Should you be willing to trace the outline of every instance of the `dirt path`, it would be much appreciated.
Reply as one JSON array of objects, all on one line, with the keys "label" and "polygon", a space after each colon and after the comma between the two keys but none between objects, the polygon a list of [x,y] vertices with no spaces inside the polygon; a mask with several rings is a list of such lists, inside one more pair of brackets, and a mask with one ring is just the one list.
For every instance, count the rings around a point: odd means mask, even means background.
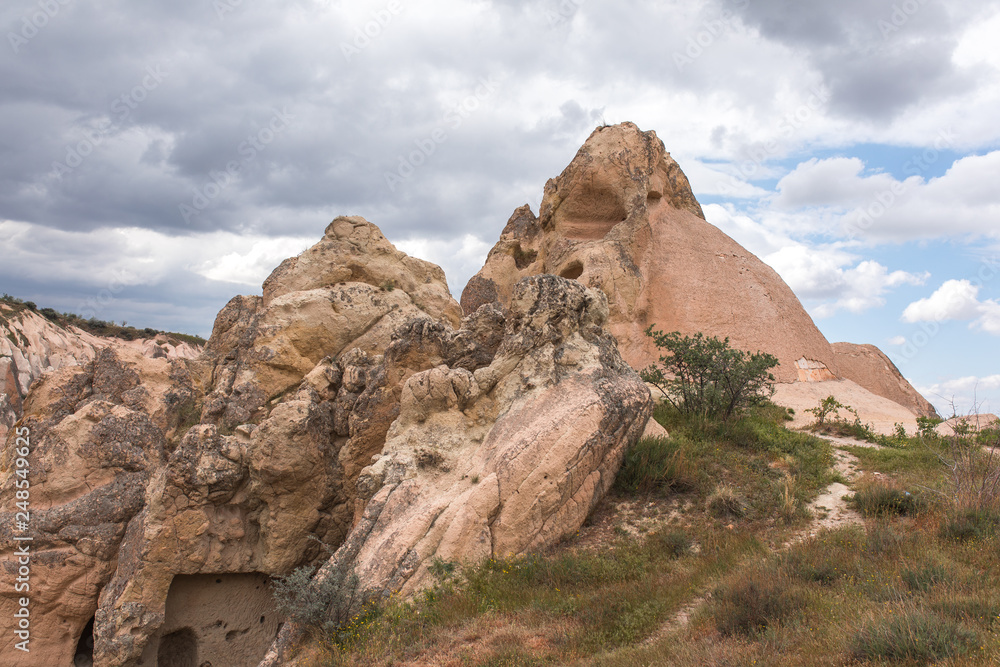
[{"label": "dirt path", "polygon": [[[841,482],[833,482],[827,487],[807,506],[813,518],[809,525],[793,534],[782,546],[782,551],[802,541],[814,537],[821,531],[862,522],[862,516],[849,507],[846,498],[852,490],[849,486]],[[860,474],[857,465],[857,458],[840,447],[853,446],[878,448],[879,446],[869,442],[834,436],[819,436],[831,442],[834,448],[834,470],[849,482],[853,482]],[[699,595],[682,607],[656,631],[643,641],[642,645],[654,644],[672,632],[684,628],[698,609],[709,600],[707,595]]]}]

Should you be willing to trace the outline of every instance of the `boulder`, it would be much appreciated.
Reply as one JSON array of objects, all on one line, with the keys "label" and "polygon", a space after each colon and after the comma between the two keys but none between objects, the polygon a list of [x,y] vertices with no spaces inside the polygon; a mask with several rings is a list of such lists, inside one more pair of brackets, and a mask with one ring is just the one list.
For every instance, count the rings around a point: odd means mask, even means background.
[{"label": "boulder", "polygon": [[356,348],[370,354],[385,350],[395,329],[413,317],[424,316],[456,326],[461,318],[461,309],[448,290],[443,271],[435,265],[397,251],[376,226],[359,217],[339,217],[329,224],[321,241],[298,256],[284,261],[263,283],[263,297],[236,297],[218,314],[202,365],[201,375],[208,387],[202,420],[229,429],[246,422],[259,422],[269,410],[265,405],[293,389],[324,357],[337,356]]},{"label": "boulder", "polygon": [[918,416],[931,417],[936,415],[936,411],[932,404],[915,390],[886,355],[874,345],[862,345],[839,342],[832,345],[838,361],[838,367],[843,378],[854,382],[875,394],[889,399],[901,405]]}]

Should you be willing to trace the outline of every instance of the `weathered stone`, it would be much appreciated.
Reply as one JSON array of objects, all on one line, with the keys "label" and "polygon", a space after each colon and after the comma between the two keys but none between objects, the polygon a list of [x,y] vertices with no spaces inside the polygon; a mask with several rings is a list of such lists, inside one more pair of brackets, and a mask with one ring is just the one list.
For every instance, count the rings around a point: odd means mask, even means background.
[{"label": "weathered stone", "polygon": [[537,219],[526,205],[515,210],[480,272],[471,279],[462,296],[462,308],[469,314],[487,302],[506,307],[520,278],[541,273],[556,274],[602,290],[608,297],[610,311],[607,328],[617,338],[622,356],[637,370],[656,362],[660,354],[645,328],[729,338],[733,347],[752,352],[760,350],[774,354],[780,362],[774,373],[780,383],[810,383],[846,378],[921,415],[933,408],[892,368],[880,364],[881,352],[863,355],[830,346],[779,274],[705,220],[687,179],[654,132],[642,132],[632,122],[596,129],[561,175],[547,183]]},{"label": "weathered stone", "polygon": [[[431,559],[471,561],[538,551],[574,533],[611,485],[625,449],[641,435],[653,405],[647,387],[618,354],[615,341],[601,328],[609,313],[604,295],[572,281],[545,274],[523,280],[514,290],[502,337],[488,366],[457,367],[446,350],[465,352],[467,341],[489,339],[482,330],[450,332],[416,321],[406,331],[419,333],[425,351],[410,338],[401,335],[384,355],[387,372],[394,358],[423,359],[422,365],[442,361],[405,379],[399,399],[399,416],[390,425],[380,456],[361,471],[356,482],[358,501],[364,504],[347,539],[317,576],[317,581],[349,571],[358,575],[364,598],[399,591],[406,595],[429,583]],[[287,624],[263,665],[278,665],[283,651],[297,640],[296,628]],[[471,326],[496,321],[485,315],[465,320]]]}]

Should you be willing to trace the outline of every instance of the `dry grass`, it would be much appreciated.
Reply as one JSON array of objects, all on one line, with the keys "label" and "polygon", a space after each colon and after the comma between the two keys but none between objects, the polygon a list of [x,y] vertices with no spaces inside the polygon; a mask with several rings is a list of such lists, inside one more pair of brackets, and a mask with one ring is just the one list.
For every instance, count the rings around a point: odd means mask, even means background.
[{"label": "dry grass", "polygon": [[[651,471],[652,487],[623,485],[580,541],[572,541],[545,554],[462,566],[417,600],[392,602],[356,626],[354,634],[338,644],[328,638],[311,645],[313,666],[412,666],[590,665],[608,667],[731,665],[806,666],[860,664],[1000,665],[1000,514],[962,509],[944,499],[953,480],[941,457],[947,443],[926,447],[915,442],[891,449],[853,450],[866,474],[855,489],[855,503],[867,509],[867,524],[825,531],[780,550],[791,530],[804,530],[801,506],[829,477],[823,468],[830,452],[806,436],[770,432],[759,415],[749,422],[719,425],[667,422],[673,444],[658,443],[659,454],[635,461],[685,462],[683,476],[695,482],[686,487],[663,484],[662,467]],[[656,511],[625,530],[614,506]],[[737,520],[728,508],[738,499],[745,514]],[[686,608],[685,622],[669,623]]]}]

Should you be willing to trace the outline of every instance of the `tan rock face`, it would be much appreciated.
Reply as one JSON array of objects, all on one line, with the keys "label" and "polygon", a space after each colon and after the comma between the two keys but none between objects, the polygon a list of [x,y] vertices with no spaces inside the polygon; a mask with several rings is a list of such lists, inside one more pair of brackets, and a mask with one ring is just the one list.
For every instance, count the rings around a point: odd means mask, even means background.
[{"label": "tan rock face", "polygon": [[888,398],[905,407],[918,416],[936,416],[935,408],[909,384],[889,358],[876,347],[872,345],[859,345],[840,342],[832,345],[837,357],[842,377],[852,381],[878,395]]},{"label": "tan rock face", "polygon": [[[162,390],[178,360],[150,359],[131,349],[103,348],[94,361],[83,366],[72,366],[44,375],[28,395],[21,427],[28,432],[31,452],[27,459],[31,510],[28,530],[16,534],[32,536],[30,564],[31,629],[33,638],[30,655],[13,649],[14,637],[10,620],[1,620],[0,652],[9,665],[69,665],[83,628],[96,611],[98,595],[114,571],[119,546],[130,522],[142,509],[150,476],[165,459],[172,404],[179,405],[182,401],[172,401],[189,389],[179,375],[168,393]],[[16,437],[11,432],[0,459],[0,564],[0,570],[11,577],[19,568],[18,542],[13,539],[16,526],[14,513],[18,476],[14,474]],[[12,620],[18,595],[9,587],[0,594],[0,613]],[[150,382],[140,383],[142,375]]]},{"label": "tan rock face", "polygon": [[480,272],[471,279],[462,296],[462,307],[469,313],[484,303],[509,304],[514,286],[522,277],[550,272],[602,290],[608,295],[610,312],[607,328],[617,338],[623,358],[638,370],[657,360],[659,353],[644,332],[650,324],[663,331],[698,332],[729,339],[732,346],[749,351],[768,351],[780,360],[775,375],[779,382],[822,382],[848,376],[874,393],[903,403],[908,409],[926,409],[926,402],[891,368],[876,368],[875,353],[866,352],[864,360],[833,350],[789,288],[772,269],[704,219],[687,180],[654,132],[641,132],[633,123],[597,128],[561,175],[547,183],[538,218],[526,205],[515,211]]},{"label": "tan rock face", "polygon": [[263,284],[264,297],[236,297],[219,313],[206,352],[206,366],[200,373],[209,389],[202,420],[229,428],[245,422],[259,422],[267,412],[266,403],[293,389],[324,357],[342,355],[355,347],[372,354],[386,349],[393,331],[412,317],[423,316],[457,325],[461,318],[461,308],[450,295],[442,269],[396,250],[376,226],[359,217],[338,217],[327,228],[322,241],[300,255],[284,261]]},{"label": "tan rock face", "polygon": [[64,328],[31,310],[15,308],[0,302],[0,442],[4,441],[10,428],[21,418],[23,401],[31,386],[45,373],[69,367],[80,366],[92,361],[100,350],[110,347],[132,351],[149,358],[177,359],[193,359],[201,353],[201,348],[187,343],[175,343],[161,336],[129,341],[99,337],[74,327]]},{"label": "tan rock face", "polygon": [[[514,287],[502,338],[487,364],[498,312],[489,304],[465,320],[459,332],[423,327],[420,336],[396,339],[385,360],[422,359],[440,364],[411,374],[402,384],[397,417],[391,424],[379,456],[356,477],[357,501],[363,509],[344,543],[317,576],[317,580],[347,572],[357,573],[365,596],[378,596],[398,590],[407,595],[430,582],[428,568],[434,558],[462,561],[526,553],[546,547],[575,532],[611,484],[626,448],[642,434],[653,404],[647,387],[618,354],[615,341],[602,330],[609,311],[603,294],[552,275],[529,277]],[[297,629],[287,625],[263,665],[280,665],[282,652],[295,642]]]},{"label": "tan rock face", "polygon": [[[488,305],[454,327],[460,307],[448,297],[440,270],[396,252],[376,228],[360,219],[335,220],[319,245],[273,273],[262,297],[235,297],[220,314],[204,354],[194,359],[149,358],[139,346],[96,348],[90,362],[49,371],[35,381],[23,403],[22,425],[31,433],[32,633],[41,638],[27,658],[12,649],[16,592],[0,590],[0,649],[13,665],[69,665],[86,626],[93,621],[95,664],[121,666],[237,654],[246,665],[261,657],[279,627],[260,582],[327,557],[324,548],[355,556],[372,585],[417,588],[427,576],[423,561],[399,550],[458,558],[536,549],[574,529],[609,485],[625,447],[641,431],[650,411],[648,391],[617,354],[614,341],[601,329],[608,310],[603,295],[552,276],[532,279],[514,292],[510,314]],[[0,458],[0,508],[14,508],[16,439],[11,432]],[[0,569],[11,577],[18,569],[13,515],[0,513]],[[374,513],[413,534],[413,543],[372,529]],[[445,534],[407,513],[440,505],[451,513],[436,524]],[[259,615],[267,620],[231,641],[216,621],[240,630]],[[205,597],[199,589],[207,582],[230,594]],[[184,600],[197,600],[199,610],[186,609]],[[391,510],[378,509],[382,495]]]}]

